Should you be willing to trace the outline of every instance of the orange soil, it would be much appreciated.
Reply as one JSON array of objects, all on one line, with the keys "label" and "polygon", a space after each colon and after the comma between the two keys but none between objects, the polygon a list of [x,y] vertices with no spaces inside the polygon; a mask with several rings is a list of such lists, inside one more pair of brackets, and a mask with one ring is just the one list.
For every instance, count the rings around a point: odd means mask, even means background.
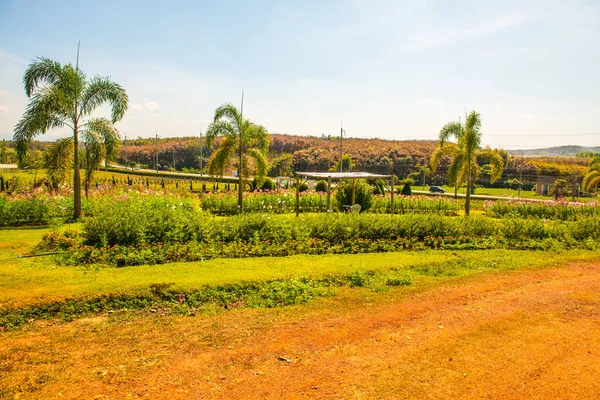
[{"label": "orange soil", "polygon": [[1,334],[0,339],[0,391],[10,396],[18,386],[20,398],[154,398],[177,399],[200,398],[543,398],[600,398],[600,265],[574,264],[562,268],[478,276],[409,294],[401,289],[375,296],[372,301],[353,302],[350,292],[305,306],[280,310],[239,310],[210,317],[181,318],[177,317],[145,317],[113,323],[91,319],[61,325],[37,327],[29,331]]}]

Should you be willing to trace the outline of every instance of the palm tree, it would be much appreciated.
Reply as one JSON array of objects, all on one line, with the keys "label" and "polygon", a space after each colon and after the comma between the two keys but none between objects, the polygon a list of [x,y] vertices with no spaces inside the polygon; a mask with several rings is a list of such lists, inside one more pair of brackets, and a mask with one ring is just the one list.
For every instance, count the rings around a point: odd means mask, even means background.
[{"label": "palm tree", "polygon": [[249,176],[249,159],[253,160],[256,171],[257,186],[261,184],[268,171],[268,165],[267,154],[270,142],[270,137],[265,127],[253,123],[243,118],[242,114],[232,104],[228,103],[216,108],[214,120],[209,126],[206,133],[207,146],[211,146],[217,137],[224,137],[218,148],[210,157],[208,167],[209,174],[222,176],[225,168],[233,156],[237,156],[239,181],[238,188],[238,207],[239,213],[243,213],[243,196],[244,178]]},{"label": "palm tree", "polygon": [[586,191],[597,188],[600,183],[600,156],[595,156],[590,162],[588,170],[585,175],[582,184],[583,189]]},{"label": "palm tree", "polygon": [[[89,80],[79,68],[70,64],[64,65],[47,58],[39,58],[31,63],[25,72],[23,79],[26,94],[30,101],[21,120],[16,124],[13,138],[19,157],[23,157],[27,151],[28,145],[35,136],[42,134],[53,128],[67,128],[72,131],[73,159],[74,219],[81,217],[81,185],[79,151],[79,141],[81,136],[90,155],[86,179],[87,183],[91,177],[89,169],[98,166],[102,152],[97,152],[102,148],[105,154],[110,154],[119,138],[119,134],[113,124],[122,119],[128,107],[128,96],[123,88],[109,79],[97,76]],[[108,103],[111,107],[111,119],[90,116],[103,103]]]},{"label": "palm tree", "polygon": [[465,122],[456,121],[450,122],[443,127],[439,134],[439,145],[437,149],[433,154],[431,159],[432,169],[435,171],[440,162],[442,157],[449,154],[447,147],[443,147],[450,138],[457,138],[456,148],[450,153],[453,155],[449,171],[449,181],[458,187],[467,182],[467,189],[465,207],[465,214],[467,217],[470,213],[470,199],[474,181],[481,173],[482,169],[477,162],[478,157],[489,159],[490,171],[490,181],[493,183],[500,178],[504,169],[504,161],[499,151],[488,148],[481,149],[481,123],[480,114],[472,110],[466,117]]}]

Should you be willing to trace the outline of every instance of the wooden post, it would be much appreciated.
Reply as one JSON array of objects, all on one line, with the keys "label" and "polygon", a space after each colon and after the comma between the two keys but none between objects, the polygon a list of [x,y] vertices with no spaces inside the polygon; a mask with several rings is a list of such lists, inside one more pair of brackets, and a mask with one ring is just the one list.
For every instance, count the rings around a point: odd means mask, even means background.
[{"label": "wooden post", "polygon": [[327,196],[327,211],[331,211],[331,185],[332,181],[331,176],[328,177]]},{"label": "wooden post", "polygon": [[352,190],[351,205],[352,207],[355,203],[355,193],[356,183],[356,179],[352,179]]},{"label": "wooden post", "polygon": [[301,184],[300,183],[300,179],[297,179],[295,183],[296,191],[296,202],[295,206],[296,216],[297,218],[299,215],[299,189]]},{"label": "wooden post", "polygon": [[395,194],[394,183],[394,176],[392,172],[391,179],[391,214],[393,215],[395,211],[394,198]]}]

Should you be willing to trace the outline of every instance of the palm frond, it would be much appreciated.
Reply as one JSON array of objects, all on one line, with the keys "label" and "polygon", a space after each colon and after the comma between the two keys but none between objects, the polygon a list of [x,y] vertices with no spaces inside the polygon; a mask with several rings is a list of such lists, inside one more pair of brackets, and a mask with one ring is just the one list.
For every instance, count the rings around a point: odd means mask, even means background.
[{"label": "palm frond", "polygon": [[54,188],[58,188],[62,184],[66,182],[70,170],[72,166],[73,158],[73,141],[71,137],[58,140],[49,147],[44,157],[45,161],[46,174],[51,184]]},{"label": "palm frond", "polygon": [[94,171],[100,167],[103,159],[108,163],[117,155],[118,146],[120,141],[120,136],[118,130],[112,125],[110,121],[104,118],[95,118],[90,120],[82,126],[82,130],[81,134],[86,148],[85,158],[86,164],[85,180],[86,188],[92,180]]},{"label": "palm frond", "polygon": [[448,122],[440,131],[439,134],[439,144],[442,148],[449,139],[454,138],[459,139],[462,135],[463,128],[459,121]]},{"label": "palm frond", "polygon": [[455,185],[456,184],[460,186],[464,181],[465,176],[464,175],[463,169],[465,165],[464,161],[464,155],[461,153],[457,153],[453,159],[450,165],[448,173],[448,177],[451,184]]},{"label": "palm frond", "polygon": [[245,137],[245,141],[247,146],[254,144],[256,144],[256,146],[261,152],[266,153],[268,152],[271,138],[264,126],[255,124],[247,120],[248,124],[244,128]]},{"label": "palm frond", "polygon": [[230,137],[226,137],[221,143],[217,149],[211,156],[208,162],[208,171],[210,175],[222,176],[225,168],[229,164],[231,157],[235,154],[237,146],[237,141]]},{"label": "palm frond", "polygon": [[490,183],[494,183],[501,177],[505,167],[504,160],[500,152],[496,149],[493,150],[488,147],[483,149],[479,150],[477,155],[485,157],[489,160],[489,165],[491,166],[490,177]]},{"label": "palm frond", "polygon": [[233,125],[228,121],[220,119],[210,124],[207,129],[206,134],[206,144],[209,148],[213,143],[216,138],[221,136],[226,137],[235,137],[236,133]]},{"label": "palm frond", "polygon": [[588,185],[586,186],[585,190],[593,189],[597,189],[600,184],[600,175],[597,176],[593,178],[588,181]]},{"label": "palm frond", "polygon": [[481,147],[481,131],[480,133],[481,123],[480,114],[475,111],[471,111],[468,115],[464,127],[464,131],[463,135],[459,140],[459,146],[465,149],[468,155],[474,156],[476,151]]},{"label": "palm frond", "polygon": [[432,172],[435,172],[444,157],[452,157],[456,155],[457,151],[456,146],[450,146],[440,147],[438,146],[433,152],[430,160]]},{"label": "palm frond", "polygon": [[29,65],[23,76],[23,81],[27,97],[31,97],[35,90],[41,83],[45,83],[51,86],[55,86],[60,80],[63,74],[63,68],[59,62],[46,58],[40,57]]},{"label": "palm frond", "polygon": [[241,114],[237,109],[237,108],[230,103],[227,103],[222,105],[215,110],[214,118],[214,122],[224,119],[228,120],[233,126],[236,134],[240,131],[242,124],[242,118]]},{"label": "palm frond", "polygon": [[260,149],[252,148],[247,149],[247,153],[254,161],[256,167],[256,171],[255,178],[258,185],[262,184],[268,172],[270,166],[266,154]]},{"label": "palm frond", "polygon": [[61,128],[65,126],[72,127],[67,121],[70,113],[72,109],[72,105],[60,90],[54,87],[45,87],[37,90],[33,95],[21,119],[15,126],[13,139],[15,140],[17,152],[21,159],[27,150],[29,143],[33,137],[40,134],[44,134],[48,129],[55,128]]},{"label": "palm frond", "polygon": [[81,97],[79,114],[83,116],[89,116],[97,107],[106,102],[111,106],[111,122],[114,123],[122,119],[128,108],[128,95],[123,87],[107,78],[94,77],[85,88]]},{"label": "palm frond", "polygon": [[592,170],[587,173],[584,177],[582,184],[583,189],[587,191],[587,190],[592,189],[598,186],[598,181],[596,180],[600,179],[600,171],[594,170]]},{"label": "palm frond", "polygon": [[589,170],[595,170],[600,171],[600,156],[596,156],[590,160],[589,166]]}]

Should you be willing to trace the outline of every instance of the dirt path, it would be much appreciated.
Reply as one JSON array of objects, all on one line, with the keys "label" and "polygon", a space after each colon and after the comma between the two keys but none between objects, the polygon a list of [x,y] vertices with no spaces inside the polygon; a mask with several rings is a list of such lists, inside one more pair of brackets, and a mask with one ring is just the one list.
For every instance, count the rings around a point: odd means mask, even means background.
[{"label": "dirt path", "polygon": [[[117,398],[140,397],[177,399],[200,398],[525,398],[600,398],[600,266],[576,264],[564,268],[481,276],[404,296],[401,291],[387,293],[384,301],[365,302],[358,308],[344,295],[289,312],[272,310],[241,310],[213,317],[172,319],[168,325],[153,325],[146,320],[107,325],[80,322],[0,337],[0,352],[15,368],[8,370],[14,384],[44,373],[49,379],[33,397],[94,398]],[[61,362],[40,367],[30,362],[41,356],[49,346],[53,355],[62,357]],[[17,359],[15,349],[26,352],[22,359]]]}]

